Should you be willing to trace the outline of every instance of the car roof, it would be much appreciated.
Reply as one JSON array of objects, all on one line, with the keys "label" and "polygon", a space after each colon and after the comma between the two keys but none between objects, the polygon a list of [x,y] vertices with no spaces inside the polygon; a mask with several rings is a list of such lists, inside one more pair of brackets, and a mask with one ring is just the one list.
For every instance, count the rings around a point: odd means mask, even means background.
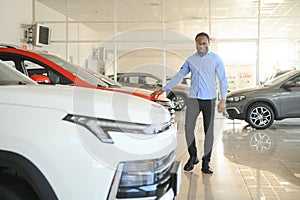
[{"label": "car roof", "polygon": [[2,47],[9,48],[20,49],[22,48],[16,45],[10,44],[0,43],[0,49],[1,47],[4,48]]}]

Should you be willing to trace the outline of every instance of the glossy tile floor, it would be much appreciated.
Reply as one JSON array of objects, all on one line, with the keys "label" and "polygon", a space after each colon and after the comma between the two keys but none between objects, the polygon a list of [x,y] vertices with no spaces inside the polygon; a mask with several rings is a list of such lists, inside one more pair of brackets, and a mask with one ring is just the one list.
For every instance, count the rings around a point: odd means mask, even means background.
[{"label": "glossy tile floor", "polygon": [[[198,200],[202,199],[209,200],[247,200],[251,199],[260,200],[274,200],[278,199],[289,200],[296,200],[300,199],[300,119],[288,119],[275,122],[268,130],[256,130],[249,128],[245,122],[237,120],[228,120],[218,113],[215,120],[215,141],[211,164],[210,164],[214,172],[211,176],[201,172],[201,163],[197,164],[193,170],[189,172],[182,171],[182,181],[179,195],[177,196],[176,200]],[[182,160],[184,165],[189,157],[185,143],[184,128],[184,111],[176,113],[178,125],[178,145],[176,151],[177,159]],[[198,154],[201,159],[203,146],[203,134],[202,119],[200,115],[196,136],[197,140]]]}]

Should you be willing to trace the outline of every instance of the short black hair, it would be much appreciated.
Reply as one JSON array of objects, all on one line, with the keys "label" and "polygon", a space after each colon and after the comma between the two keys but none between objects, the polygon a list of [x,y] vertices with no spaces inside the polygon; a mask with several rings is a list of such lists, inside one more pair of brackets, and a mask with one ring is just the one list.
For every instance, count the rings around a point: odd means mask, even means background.
[{"label": "short black hair", "polygon": [[210,41],[210,39],[208,34],[204,32],[200,32],[202,33],[198,33],[195,38],[195,42],[199,36],[203,36],[207,37],[209,43]]}]

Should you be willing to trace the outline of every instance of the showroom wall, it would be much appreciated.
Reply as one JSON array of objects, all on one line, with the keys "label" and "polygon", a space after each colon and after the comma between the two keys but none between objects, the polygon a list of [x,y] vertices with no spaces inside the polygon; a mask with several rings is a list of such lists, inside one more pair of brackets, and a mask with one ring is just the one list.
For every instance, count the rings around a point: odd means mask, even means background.
[{"label": "showroom wall", "polygon": [[203,0],[199,1],[193,0],[182,1],[178,0],[158,0],[154,1],[140,0],[125,1],[121,0],[108,1],[100,0],[77,1],[67,0],[56,1],[46,0],[1,0],[1,18],[0,25],[8,28],[0,33],[0,42],[9,42],[17,44],[21,44],[19,40],[22,35],[20,24],[34,21],[42,23],[50,27],[52,31],[50,46],[41,47],[42,49],[60,56],[74,63],[101,73],[112,74],[117,72],[140,71],[146,71],[164,77],[164,75],[173,75],[180,67],[186,57],[195,51],[194,36],[201,31],[205,31],[211,35],[211,49],[221,55],[225,64],[231,89],[256,85],[275,69],[299,69],[300,51],[300,33],[299,29],[300,19],[300,3],[296,0],[280,0],[238,1],[234,4],[229,0]]},{"label": "showroom wall", "polygon": [[[54,38],[59,38],[64,41],[66,40],[66,36],[65,25],[58,24],[57,21],[66,21],[66,16],[36,1],[30,0],[1,0],[0,15],[1,19],[0,23],[1,27],[3,27],[0,33],[0,43],[7,43],[26,47],[32,50],[41,50],[50,52],[66,59],[77,64],[82,60],[85,60],[88,56],[93,46],[94,45],[82,46],[86,48],[78,48],[78,45],[74,46],[76,47],[65,45],[65,42],[54,42],[56,45],[43,46],[37,47],[27,43],[21,41],[24,37],[24,29],[20,26],[37,22],[37,17],[41,23],[44,24],[42,21],[49,21],[49,19],[56,22],[52,24],[50,23],[46,24],[51,28],[51,41],[52,43]],[[98,33],[83,25],[80,27],[81,33],[85,37],[94,37]],[[77,41],[83,38],[78,38],[77,31],[70,31],[69,35],[69,39],[74,40],[75,37]],[[72,29],[77,29],[81,25],[76,24]],[[71,56],[67,56],[68,53]]]},{"label": "showroom wall", "polygon": [[23,24],[31,23],[32,21],[32,1],[30,0],[0,0],[0,24],[1,28],[0,37],[0,42],[3,43],[9,43],[17,45],[21,45],[20,39],[23,37],[23,31],[20,26]]},{"label": "showroom wall", "polygon": [[[224,61],[230,82],[231,89],[255,85],[266,76],[276,69],[282,69],[299,68],[299,42],[300,36],[299,31],[300,3],[296,0],[268,0],[246,1],[218,0],[156,0],[152,1],[142,0],[115,0],[111,1],[97,0],[80,1],[62,0],[63,6],[59,7],[50,1],[46,0],[36,0],[39,2],[56,9],[74,19],[72,22],[60,20],[56,22],[62,27],[68,27],[69,33],[75,34],[76,38],[69,37],[64,43],[63,38],[53,38],[52,46],[65,44],[72,49],[87,49],[91,45],[89,57],[77,62],[82,66],[95,69],[100,72],[109,74],[117,72],[140,71],[147,71],[161,76],[174,74],[180,67],[186,57],[195,51],[193,39],[198,32],[205,31],[212,36],[211,49],[221,55]],[[83,25],[90,27],[98,33],[89,37],[85,37],[81,30]],[[36,14],[37,21],[41,20],[52,26],[54,22],[49,19],[39,19],[38,14]]]}]

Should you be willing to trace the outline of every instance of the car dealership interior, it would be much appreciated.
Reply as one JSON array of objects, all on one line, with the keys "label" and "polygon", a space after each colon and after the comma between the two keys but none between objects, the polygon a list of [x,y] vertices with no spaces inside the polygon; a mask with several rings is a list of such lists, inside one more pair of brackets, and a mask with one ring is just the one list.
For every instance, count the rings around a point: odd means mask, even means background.
[{"label": "car dealership interior", "polygon": [[[18,133],[10,127],[0,130],[0,166],[0,199],[12,200],[15,193],[22,197],[22,192],[8,188],[10,177],[14,177],[13,185],[19,185],[18,179],[23,181],[30,190],[24,199],[47,199],[43,194],[49,194],[49,199],[81,199],[88,192],[87,199],[134,199],[223,200],[235,199],[248,200],[295,200],[300,199],[300,0],[81,0],[0,0],[0,24],[2,28],[0,34],[0,65],[6,69],[1,73],[14,74],[20,79],[16,85],[18,94],[3,98],[10,93],[8,80],[0,78],[0,87],[7,87],[0,94],[1,126],[7,127],[14,113],[19,113],[6,105],[18,105],[20,109],[20,121],[27,118],[25,112],[37,105],[32,112],[33,117],[29,124],[24,120],[24,132],[30,132],[35,125],[34,119],[38,120],[40,134],[45,133],[45,137],[34,136],[27,145],[15,136],[9,139],[6,130]],[[201,172],[201,163],[195,163],[193,169],[188,171],[183,169],[189,157],[185,133],[185,118],[188,95],[192,82],[190,74],[169,93],[163,93],[159,99],[152,98],[149,94],[165,85],[181,68],[187,58],[196,52],[195,37],[200,31],[209,34],[209,49],[221,57],[226,71],[227,87],[226,110],[220,113],[215,107],[213,148],[210,163],[213,174],[208,174]],[[51,133],[45,129],[52,128],[54,132],[73,128],[67,122],[74,125],[74,138],[61,136],[62,151],[74,153],[60,155],[70,157],[70,166],[58,163],[48,166],[55,158],[42,153],[48,151],[34,142],[55,148],[55,139],[45,143]],[[20,157],[8,161],[6,152],[19,154],[35,166],[45,183],[36,184],[25,169],[18,171],[19,167],[11,167]],[[195,135],[199,161],[203,155],[205,137],[202,113],[197,120]],[[67,169],[66,177],[72,177],[72,173],[79,174],[83,160],[88,162],[79,176],[70,181],[59,181]],[[59,118],[54,119],[54,113],[70,107],[72,113],[58,114]],[[38,88],[45,87],[45,94],[38,90],[23,85],[33,85]],[[46,102],[34,103],[37,99],[31,101],[30,96],[40,98]],[[108,175],[98,181],[101,189],[97,190],[97,178],[102,177],[102,173]],[[52,117],[51,123],[58,122],[55,128],[45,122]],[[9,142],[22,146],[15,151]],[[221,99],[217,82],[217,102]],[[67,94],[72,95],[73,100],[65,101]],[[67,158],[60,158],[60,162],[69,162]],[[53,113],[44,114],[50,107]],[[80,150],[72,150],[81,143]],[[58,156],[60,147],[53,152]],[[13,99],[25,100],[21,104]],[[73,183],[76,193],[71,193]],[[62,166],[57,172],[49,169],[58,168]],[[79,164],[75,163],[77,152]],[[64,97],[59,97],[60,88]],[[101,136],[96,130],[100,126]],[[66,102],[65,108],[59,102]],[[112,155],[106,158],[100,154]],[[14,68],[11,72],[6,66]],[[143,128],[148,122],[151,126]],[[93,136],[99,140],[93,142]],[[92,172],[84,176],[85,171]],[[89,131],[94,133],[87,137]]]}]

